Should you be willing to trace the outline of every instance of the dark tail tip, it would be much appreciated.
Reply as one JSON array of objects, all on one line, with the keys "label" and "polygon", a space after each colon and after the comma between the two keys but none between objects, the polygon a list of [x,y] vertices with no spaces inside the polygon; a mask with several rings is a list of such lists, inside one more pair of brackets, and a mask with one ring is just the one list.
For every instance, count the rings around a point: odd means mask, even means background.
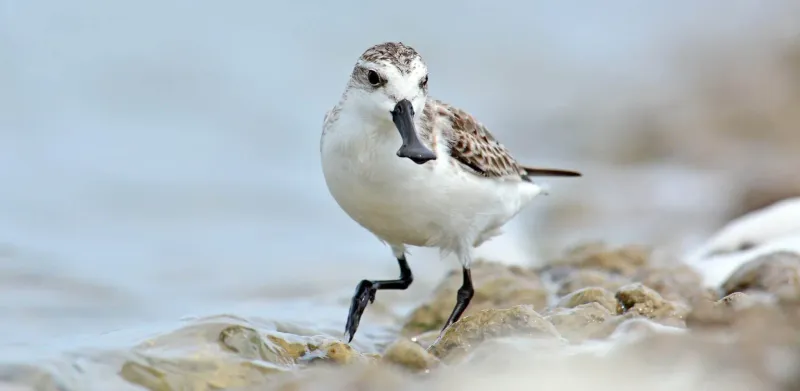
[{"label": "dark tail tip", "polygon": [[570,170],[554,169],[524,167],[527,176],[534,176],[565,177],[582,177],[582,174],[579,172]]}]

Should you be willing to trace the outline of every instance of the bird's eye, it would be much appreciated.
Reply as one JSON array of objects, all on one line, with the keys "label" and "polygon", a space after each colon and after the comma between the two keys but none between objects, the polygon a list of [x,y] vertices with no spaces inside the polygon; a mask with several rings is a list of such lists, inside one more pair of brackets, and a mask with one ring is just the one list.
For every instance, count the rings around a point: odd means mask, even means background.
[{"label": "bird's eye", "polygon": [[428,81],[428,75],[426,75],[420,82],[420,87],[423,88],[423,89],[427,87]]},{"label": "bird's eye", "polygon": [[373,70],[369,70],[367,74],[368,82],[374,86],[378,86],[382,84],[382,80],[378,73]]}]

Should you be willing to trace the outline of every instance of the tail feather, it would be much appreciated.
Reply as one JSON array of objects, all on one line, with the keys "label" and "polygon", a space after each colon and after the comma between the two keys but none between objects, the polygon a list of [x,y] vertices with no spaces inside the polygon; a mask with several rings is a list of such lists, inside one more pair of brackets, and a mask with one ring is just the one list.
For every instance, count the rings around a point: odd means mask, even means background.
[{"label": "tail feather", "polygon": [[575,171],[558,169],[540,168],[530,167],[525,166],[521,167],[526,171],[526,176],[538,176],[561,177],[579,177],[583,175],[579,172]]}]

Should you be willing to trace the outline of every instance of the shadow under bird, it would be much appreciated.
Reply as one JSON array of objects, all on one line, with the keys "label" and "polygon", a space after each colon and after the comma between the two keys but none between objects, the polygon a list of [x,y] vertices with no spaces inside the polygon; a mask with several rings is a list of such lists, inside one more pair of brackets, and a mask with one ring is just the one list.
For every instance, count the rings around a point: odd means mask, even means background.
[{"label": "shadow under bird", "polygon": [[389,246],[399,265],[400,277],[393,280],[361,280],[351,303],[345,329],[349,343],[353,339],[365,308],[374,301],[378,290],[406,290],[414,279],[406,258],[406,246],[437,247],[442,257],[455,253],[462,267],[464,281],[457,293],[456,303],[441,332],[458,320],[468,305],[474,293],[470,270],[474,248],[502,233],[502,227],[544,189],[530,179],[537,176],[581,177],[576,171],[528,167],[517,162],[483,125],[467,112],[428,96],[428,72],[426,64],[416,50],[402,43],[386,42],[369,48],[358,59],[340,101],[325,115],[320,145],[322,168],[328,189],[340,207],[354,220]]}]

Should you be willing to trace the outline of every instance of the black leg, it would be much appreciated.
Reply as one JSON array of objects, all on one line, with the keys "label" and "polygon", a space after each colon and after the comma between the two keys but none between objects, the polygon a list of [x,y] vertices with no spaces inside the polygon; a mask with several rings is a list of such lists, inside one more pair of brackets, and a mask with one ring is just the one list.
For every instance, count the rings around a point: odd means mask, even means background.
[{"label": "black leg", "polygon": [[461,316],[469,304],[474,294],[474,290],[471,277],[471,273],[469,268],[463,267],[463,282],[457,293],[457,300],[454,308],[448,320],[442,329],[442,332],[453,323],[455,323]]},{"label": "black leg", "polygon": [[345,334],[348,334],[348,342],[351,342],[356,332],[362,315],[368,304],[374,302],[377,290],[404,290],[408,288],[413,281],[413,275],[404,255],[402,255],[397,259],[400,269],[400,278],[395,280],[371,281],[367,280],[363,280],[358,284],[355,294],[352,299],[346,324]]}]

